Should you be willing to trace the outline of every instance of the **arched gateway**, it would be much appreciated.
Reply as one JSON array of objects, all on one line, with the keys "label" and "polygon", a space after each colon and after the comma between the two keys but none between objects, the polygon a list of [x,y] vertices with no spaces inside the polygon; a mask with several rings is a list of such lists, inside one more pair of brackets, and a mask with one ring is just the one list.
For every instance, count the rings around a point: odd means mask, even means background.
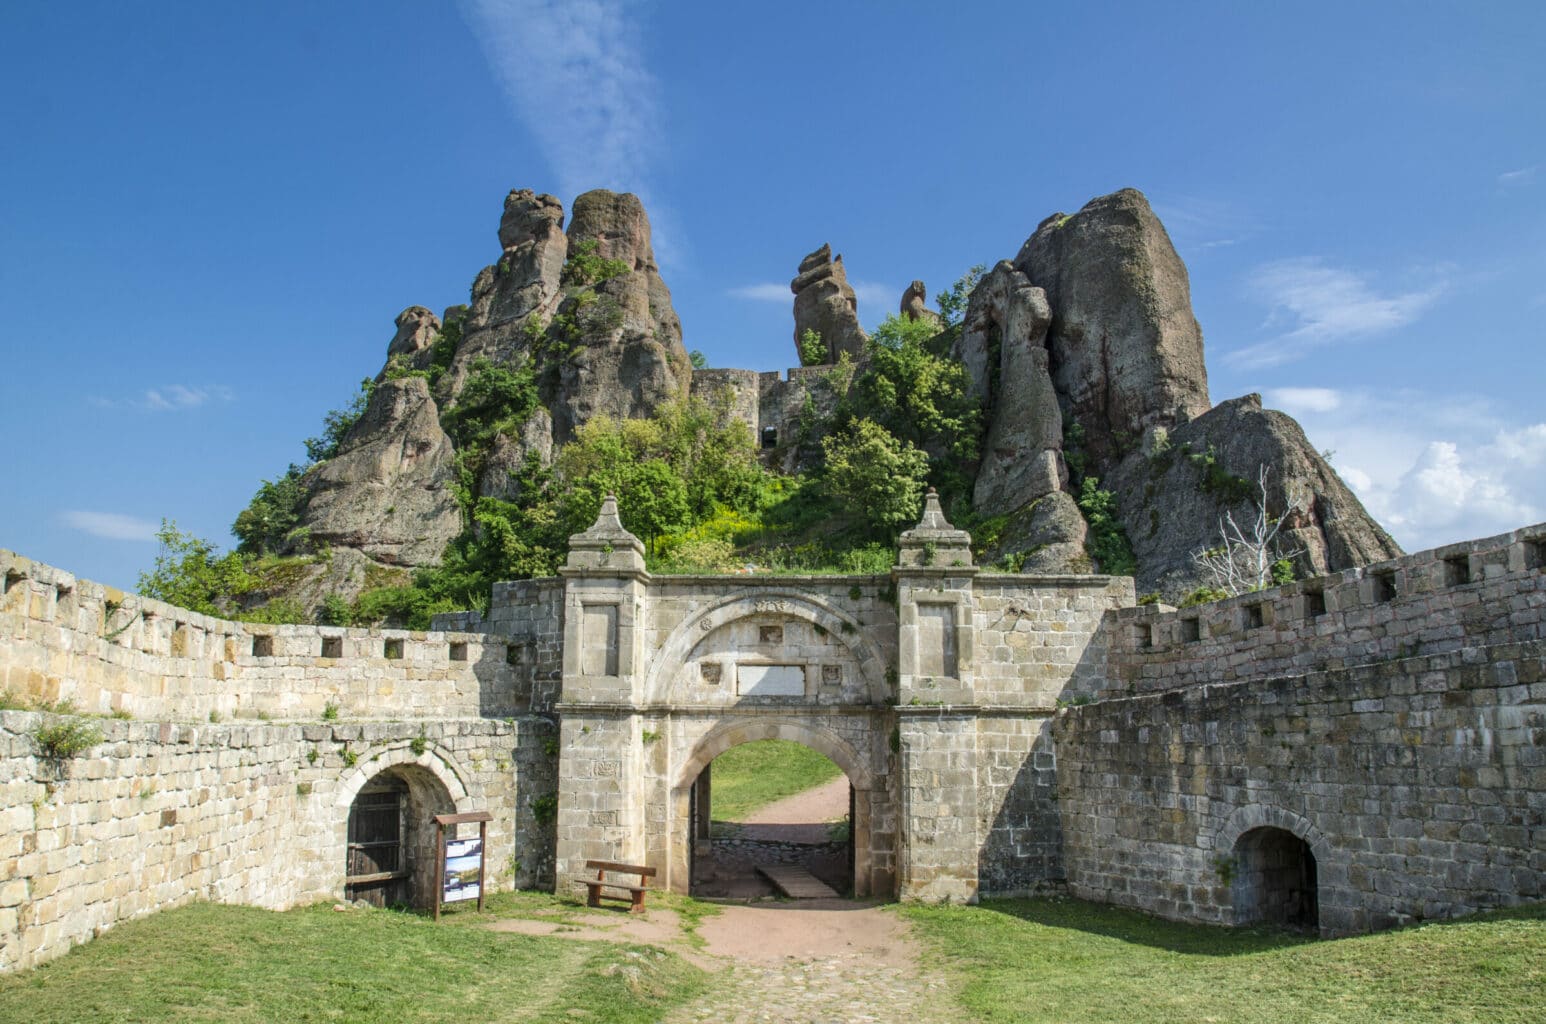
[{"label": "arched gateway", "polygon": [[[1034,765],[1050,744],[1046,724],[1105,608],[1132,600],[1121,584],[1096,576],[1061,595],[1046,587],[1048,616],[1030,614],[1032,579],[1008,576],[984,587],[971,564],[969,536],[949,526],[931,494],[922,522],[902,537],[899,565],[886,576],[735,577],[731,576],[652,577],[645,569],[642,544],[622,527],[610,498],[592,529],[572,537],[565,577],[556,871],[561,889],[576,885],[590,859],[650,864],[664,886],[685,893],[691,877],[693,788],[712,759],[734,745],[760,739],[788,739],[804,744],[836,762],[853,786],[854,894],[971,902],[978,896],[980,861],[997,857],[997,846],[1026,848],[1057,827],[1049,789]],[[1034,643],[1045,646],[1031,681],[1007,653]],[[1034,888],[1039,879],[994,886],[999,892]],[[1004,765],[1005,771],[981,772],[981,764]],[[995,649],[978,651],[979,635]]]}]

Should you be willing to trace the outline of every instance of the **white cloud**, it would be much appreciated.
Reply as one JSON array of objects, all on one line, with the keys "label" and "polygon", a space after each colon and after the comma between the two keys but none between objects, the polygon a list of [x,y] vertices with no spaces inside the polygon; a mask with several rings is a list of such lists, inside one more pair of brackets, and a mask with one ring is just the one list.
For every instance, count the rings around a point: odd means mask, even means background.
[{"label": "white cloud", "polygon": [[1297,417],[1305,412],[1330,412],[1341,406],[1342,398],[1341,393],[1334,389],[1315,387],[1284,387],[1268,390],[1265,394],[1268,405],[1282,410]]},{"label": "white cloud", "polygon": [[154,412],[166,412],[187,410],[202,406],[212,401],[228,402],[234,399],[234,392],[228,387],[217,385],[190,387],[179,384],[167,384],[148,389],[135,397],[120,399],[110,399],[98,397],[90,399],[95,406],[106,408],[128,408]]},{"label": "white cloud", "polygon": [[1415,391],[1301,388],[1278,391],[1327,393],[1294,406],[1269,389],[1269,402],[1295,414],[1315,446],[1333,449],[1333,466],[1371,512],[1407,550],[1421,550],[1457,541],[1493,535],[1546,519],[1546,423],[1506,424],[1483,398],[1463,396],[1442,397]]},{"label": "white cloud", "polygon": [[733,297],[748,300],[787,303],[793,303],[793,294],[788,283],[764,282],[729,289],[728,294]]},{"label": "white cloud", "polygon": [[76,510],[68,510],[63,513],[63,519],[70,527],[100,538],[112,540],[145,541],[154,541],[160,524],[117,513]]},{"label": "white cloud", "polygon": [[1497,180],[1499,185],[1506,187],[1520,187],[1532,185],[1536,182],[1541,165],[1537,164],[1527,167],[1499,174]]},{"label": "white cloud", "polygon": [[1151,205],[1178,249],[1186,250],[1219,248],[1237,244],[1255,235],[1261,229],[1258,220],[1230,201],[1190,196],[1177,195],[1151,198]]},{"label": "white cloud", "polygon": [[[855,293],[862,316],[867,308],[878,307],[884,312],[891,312],[893,304],[899,303],[903,289],[878,282],[854,280],[849,282]],[[728,294],[738,299],[793,304],[793,294],[788,283],[762,282],[728,289]]]},{"label": "white cloud", "polygon": [[1260,266],[1249,278],[1250,289],[1267,302],[1270,311],[1264,327],[1285,329],[1272,339],[1228,353],[1224,358],[1233,364],[1249,367],[1273,366],[1300,358],[1313,349],[1337,342],[1357,340],[1403,327],[1415,321],[1444,291],[1443,281],[1438,279],[1428,290],[1386,295],[1376,293],[1359,273],[1327,266],[1314,259],[1290,259]]},{"label": "white cloud", "polygon": [[641,31],[628,0],[464,0],[463,11],[517,117],[529,128],[569,196],[597,187],[638,191],[645,182],[662,137],[658,83],[646,67]]}]

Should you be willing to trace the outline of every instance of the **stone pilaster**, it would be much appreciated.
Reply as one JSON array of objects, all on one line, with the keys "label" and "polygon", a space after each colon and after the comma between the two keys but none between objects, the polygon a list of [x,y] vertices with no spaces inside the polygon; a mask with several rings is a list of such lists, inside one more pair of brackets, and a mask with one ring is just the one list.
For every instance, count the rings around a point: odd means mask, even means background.
[{"label": "stone pilaster", "polygon": [[896,577],[899,623],[898,668],[898,745],[902,823],[898,886],[901,899],[936,902],[973,902],[977,901],[979,850],[977,755],[977,712],[974,688],[973,568],[969,535],[948,523],[931,488],[920,524],[900,537]]},{"label": "stone pilaster", "polygon": [[573,887],[585,873],[586,859],[642,863],[646,795],[640,751],[642,725],[635,706],[641,695],[645,660],[641,652],[647,581],[643,544],[620,524],[615,497],[607,496],[593,527],[570,538],[570,553],[561,574],[565,578],[563,680],[560,701],[561,724],[556,852],[556,870],[560,891]]}]

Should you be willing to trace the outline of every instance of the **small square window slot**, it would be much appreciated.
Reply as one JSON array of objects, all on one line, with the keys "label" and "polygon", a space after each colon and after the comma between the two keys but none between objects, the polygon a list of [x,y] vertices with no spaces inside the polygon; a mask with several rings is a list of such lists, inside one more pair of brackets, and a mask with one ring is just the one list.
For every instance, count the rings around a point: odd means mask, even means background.
[{"label": "small square window slot", "polygon": [[1242,613],[1243,628],[1247,630],[1253,630],[1261,628],[1264,622],[1263,606],[1258,603],[1243,606]]},{"label": "small square window slot", "polygon": [[1444,559],[1444,575],[1445,585],[1449,587],[1461,586],[1471,582],[1470,560],[1467,554]]},{"label": "small square window slot", "polygon": [[343,658],[343,639],[339,637],[323,637],[321,643],[321,657],[329,659]]},{"label": "small square window slot", "polygon": [[401,638],[385,639],[383,647],[383,655],[386,659],[395,660],[401,660],[404,656],[404,642]]},{"label": "small square window slot", "polygon": [[521,646],[512,644],[506,647],[505,658],[506,665],[516,666],[520,663],[522,650]]},{"label": "small square window slot", "polygon": [[1525,569],[1530,570],[1537,570],[1546,569],[1546,537],[1535,537],[1524,541]]},{"label": "small square window slot", "polygon": [[1304,614],[1306,619],[1314,619],[1323,616],[1327,611],[1324,590],[1310,590],[1304,592]]},{"label": "small square window slot", "polygon": [[1182,644],[1200,641],[1200,620],[1194,617],[1180,619],[1180,637]]},{"label": "small square window slot", "polygon": [[1131,636],[1132,644],[1135,649],[1145,649],[1153,647],[1153,625],[1148,623],[1138,623],[1131,627]]},{"label": "small square window slot", "polygon": [[274,657],[274,637],[270,635],[255,635],[252,639],[252,656],[262,658]]},{"label": "small square window slot", "polygon": [[468,646],[466,642],[453,642],[449,644],[449,660],[454,661],[462,661],[464,662],[468,660]]},{"label": "small square window slot", "polygon": [[1375,603],[1388,603],[1394,600],[1397,595],[1395,573],[1386,571],[1373,574],[1371,578],[1372,582],[1372,598]]}]

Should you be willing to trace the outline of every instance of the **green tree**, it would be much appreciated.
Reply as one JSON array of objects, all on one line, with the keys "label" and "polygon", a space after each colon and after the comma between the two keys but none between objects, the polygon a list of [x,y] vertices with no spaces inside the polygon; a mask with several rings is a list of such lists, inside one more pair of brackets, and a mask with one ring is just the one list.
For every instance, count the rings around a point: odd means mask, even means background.
[{"label": "green tree", "polygon": [[905,441],[898,438],[872,419],[857,419],[839,432],[826,436],[822,442],[825,458],[824,488],[866,522],[876,534],[889,536],[890,532],[918,516],[929,466],[927,454]]},{"label": "green tree", "polygon": [[163,519],[156,537],[160,544],[153,568],[139,576],[137,588],[142,595],[200,613],[215,616],[225,615],[231,599],[250,590],[254,582],[245,569],[241,556],[234,552],[220,556],[211,542],[179,530],[175,521]]},{"label": "green tree", "polygon": [[325,461],[336,456],[347,434],[364,413],[375,387],[372,379],[366,378],[361,381],[360,388],[346,408],[330,410],[324,417],[324,427],[322,435],[306,439],[304,443],[309,464]]},{"label": "green tree", "polygon": [[986,272],[986,264],[977,264],[972,267],[949,288],[936,294],[936,302],[942,319],[947,328],[954,328],[959,326],[964,318],[971,294]]},{"label": "green tree", "polygon": [[273,481],[264,480],[248,506],[236,518],[232,531],[240,542],[237,549],[240,553],[260,556],[276,553],[299,523],[306,499],[305,491],[301,484],[303,469],[292,463],[283,476]]}]

